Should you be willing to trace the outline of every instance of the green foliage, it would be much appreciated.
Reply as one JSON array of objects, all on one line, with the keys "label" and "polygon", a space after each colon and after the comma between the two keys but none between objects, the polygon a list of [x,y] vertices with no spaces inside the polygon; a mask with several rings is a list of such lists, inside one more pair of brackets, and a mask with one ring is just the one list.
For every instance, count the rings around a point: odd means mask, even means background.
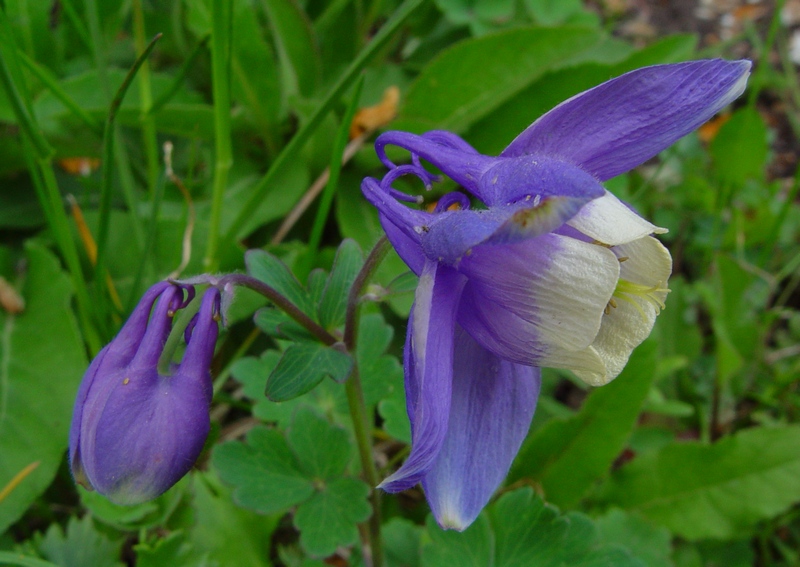
[{"label": "green foliage", "polygon": [[79,381],[86,368],[86,356],[73,314],[69,307],[71,288],[54,255],[44,248],[31,242],[26,248],[28,267],[20,289],[26,301],[25,311],[17,316],[0,311],[0,455],[0,487],[4,487],[30,464],[36,466],[1,503],[0,510],[0,530],[5,531],[49,486],[61,465],[66,444],[72,406]]},{"label": "green foliage", "polygon": [[654,453],[641,456],[615,472],[602,493],[601,500],[637,512],[688,539],[717,538],[733,538],[747,533],[759,522],[782,512],[800,500],[800,488],[795,481],[800,471],[800,426],[747,429],[711,445],[700,443],[673,443]]},{"label": "green foliage", "polygon": [[[497,155],[522,129],[563,100],[634,68],[701,57],[739,57],[743,50],[757,61],[749,92],[727,110],[719,130],[690,135],[640,168],[605,183],[610,190],[670,233],[661,236],[676,260],[668,300],[653,333],[613,383],[586,393],[561,371],[546,371],[536,417],[500,495],[465,533],[442,532],[429,517],[420,492],[382,496],[384,567],[583,565],[689,567],[797,564],[800,455],[798,376],[800,211],[792,145],[799,131],[797,82],[787,49],[789,30],[775,19],[766,38],[760,37],[763,19],[717,45],[691,34],[630,39],[641,8],[618,14],[610,2],[535,0],[394,0],[222,0],[145,2],[38,2],[7,0],[0,9],[0,59],[18,93],[0,85],[0,276],[26,300],[24,312],[0,314],[0,565],[138,565],[143,567],[367,565],[358,536],[369,532],[371,486],[360,456],[374,457],[385,477],[408,453],[410,432],[400,360],[416,278],[391,250],[346,320],[351,287],[370,249],[384,233],[376,210],[360,194],[361,179],[384,174],[370,142],[354,141],[321,206],[311,196],[326,168],[340,163],[351,110],[376,104],[388,86],[399,87],[398,119],[380,129],[453,129],[484,154]],[[73,485],[65,463],[70,411],[86,362],[120,326],[145,286],[165,277],[189,277],[210,269],[248,274],[277,290],[320,328],[313,332],[251,290],[238,290],[215,356],[212,431],[206,453],[188,477],[153,502],[127,507]],[[164,34],[117,109],[114,152],[76,175],[61,158],[100,158],[110,103],[142,48],[138,39]],[[355,428],[345,384],[359,377],[368,429]],[[267,244],[303,196],[309,199],[280,244]],[[84,239],[87,232],[100,241],[108,276],[95,268]],[[87,225],[65,214],[65,196],[75,196]],[[447,181],[425,195],[426,207],[455,186]],[[171,141],[170,173],[156,150]],[[34,462],[39,464],[5,494],[12,478]],[[415,195],[422,189],[403,177],[395,186]],[[408,154],[389,152],[392,161],[406,163]],[[354,348],[344,344],[353,328],[358,330]]]},{"label": "green foliage", "polygon": [[557,510],[533,495],[533,491],[528,488],[506,493],[483,513],[474,524],[462,533],[440,530],[430,515],[426,526],[430,540],[422,547],[422,567],[440,567],[451,565],[482,567],[488,565],[508,567],[576,565],[584,567],[606,565],[622,567],[642,567],[646,564],[623,547],[600,540],[597,528],[589,518],[579,513],[559,514]]},{"label": "green foliage", "polygon": [[352,545],[357,539],[356,523],[366,520],[371,512],[366,499],[369,489],[362,481],[344,475],[351,457],[349,439],[344,430],[330,423],[308,407],[301,407],[296,410],[286,436],[275,430],[259,427],[248,433],[247,444],[236,442],[222,444],[214,451],[213,462],[222,479],[234,486],[234,499],[239,505],[269,514],[286,511],[290,506],[297,506],[294,523],[301,533],[300,543],[310,555],[323,557],[332,554],[339,545]]},{"label": "green foliage", "polygon": [[595,482],[607,474],[612,463],[625,446],[653,381],[656,357],[656,344],[650,342],[642,345],[635,351],[624,370],[614,382],[593,391],[577,414],[565,420],[552,420],[529,436],[522,447],[508,478],[509,484],[523,479],[530,479],[542,486],[548,501],[560,506],[574,507]]},{"label": "green foliage", "polygon": [[[415,131],[439,128],[462,132],[475,122],[494,110],[548,71],[575,63],[595,49],[600,37],[596,30],[589,28],[521,28],[495,34],[481,38],[458,43],[428,65],[409,89],[397,128]],[[483,69],[481,74],[469,72],[475,69]]]}]

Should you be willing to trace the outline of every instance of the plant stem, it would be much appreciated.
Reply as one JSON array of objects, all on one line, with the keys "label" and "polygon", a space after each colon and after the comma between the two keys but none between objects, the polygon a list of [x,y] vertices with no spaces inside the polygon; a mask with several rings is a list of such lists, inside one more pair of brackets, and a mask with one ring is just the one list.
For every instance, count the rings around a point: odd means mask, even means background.
[{"label": "plant stem", "polygon": [[[149,64],[146,60],[142,63],[139,73],[139,93],[141,114],[140,119],[142,126],[142,135],[146,158],[148,188],[150,193],[154,192],[159,175],[159,167],[158,146],[155,121],[150,111],[152,104],[152,90],[150,76]],[[134,34],[136,50],[139,55],[143,54],[147,48],[147,42],[145,28],[142,0],[133,0],[133,12]]]},{"label": "plant stem", "polygon": [[203,281],[223,289],[229,284],[243,286],[263,295],[323,343],[329,346],[340,341],[312,319],[284,296],[272,287],[261,281],[245,274],[228,274],[217,279],[213,277]]},{"label": "plant stem", "polygon": [[210,219],[209,236],[203,263],[205,271],[215,271],[218,265],[217,251],[219,244],[221,217],[224,195],[232,162],[230,111],[230,69],[232,4],[223,0],[212,0],[212,70],[215,128],[215,162]]},{"label": "plant stem", "polygon": [[365,564],[380,567],[383,561],[381,531],[380,494],[376,487],[379,483],[379,477],[372,453],[372,446],[370,432],[372,428],[369,419],[359,374],[356,354],[360,305],[360,299],[366,286],[390,248],[387,237],[381,237],[368,256],[361,270],[355,279],[348,295],[344,339],[347,351],[351,353],[355,362],[353,370],[345,386],[351,417],[364,476],[371,489],[370,497],[373,513],[369,520],[369,539],[370,549],[365,551]]}]

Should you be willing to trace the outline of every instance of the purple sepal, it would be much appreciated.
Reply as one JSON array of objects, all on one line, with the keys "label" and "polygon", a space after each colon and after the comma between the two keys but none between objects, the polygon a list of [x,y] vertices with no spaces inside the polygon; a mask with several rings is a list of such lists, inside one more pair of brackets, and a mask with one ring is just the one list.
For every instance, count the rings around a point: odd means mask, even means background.
[{"label": "purple sepal", "polygon": [[606,180],[627,171],[649,159],[708,120],[743,92],[751,65],[749,61],[727,61],[716,59],[647,67],[627,73],[567,100],[541,117],[524,131],[500,155],[510,157],[528,154],[553,156],[577,164],[600,180]]},{"label": "purple sepal", "polygon": [[204,295],[196,326],[181,363],[169,376],[159,372],[158,363],[171,328],[172,317],[177,309],[184,307],[183,286],[161,281],[147,292],[116,338],[96,357],[85,375],[76,400],[70,434],[70,462],[76,481],[99,492],[117,504],[136,504],[156,497],[168,489],[190,470],[201,451],[209,429],[209,407],[212,389],[209,368],[218,332],[217,323],[220,307],[219,291],[211,287]]},{"label": "purple sepal", "polygon": [[539,368],[515,364],[498,358],[484,349],[462,329],[456,326],[452,393],[447,434],[435,461],[422,482],[428,502],[440,527],[463,530],[473,522],[505,477],[528,431],[537,402],[541,381]]},{"label": "purple sepal", "polygon": [[419,482],[430,468],[438,453],[447,431],[453,364],[453,344],[456,310],[465,278],[449,267],[428,261],[423,269],[417,290],[406,342],[405,370],[408,411],[412,426],[412,451],[401,468],[381,483],[380,487],[389,492],[398,492],[411,487]]}]

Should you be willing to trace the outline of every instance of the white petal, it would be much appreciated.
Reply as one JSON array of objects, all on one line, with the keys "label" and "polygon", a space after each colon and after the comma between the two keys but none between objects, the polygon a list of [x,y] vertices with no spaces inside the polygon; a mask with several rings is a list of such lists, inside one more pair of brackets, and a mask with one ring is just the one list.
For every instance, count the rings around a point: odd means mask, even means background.
[{"label": "white petal", "polygon": [[666,233],[666,229],[657,227],[639,216],[626,205],[607,190],[605,195],[586,204],[567,224],[593,239],[605,244],[613,246],[630,242],[654,233]]},{"label": "white petal", "polygon": [[476,247],[471,256],[465,258],[459,268],[470,278],[464,296],[470,298],[470,305],[459,310],[459,321],[481,345],[503,358],[522,364],[542,365],[542,357],[555,350],[580,351],[589,346],[599,331],[603,312],[615,288],[620,272],[620,265],[614,253],[606,248],[560,235],[550,234],[515,245]]},{"label": "white petal", "polygon": [[619,256],[629,258],[621,264],[621,279],[646,287],[658,289],[647,294],[658,301],[649,300],[644,296],[624,293],[615,295],[616,308],[611,308],[603,318],[602,325],[596,339],[589,349],[603,361],[604,373],[575,367],[574,372],[583,380],[591,385],[598,386],[610,382],[621,372],[628,360],[633,349],[649,336],[660,309],[658,303],[663,304],[667,295],[666,286],[672,267],[671,256],[665,247],[655,238],[647,237],[613,248]]}]

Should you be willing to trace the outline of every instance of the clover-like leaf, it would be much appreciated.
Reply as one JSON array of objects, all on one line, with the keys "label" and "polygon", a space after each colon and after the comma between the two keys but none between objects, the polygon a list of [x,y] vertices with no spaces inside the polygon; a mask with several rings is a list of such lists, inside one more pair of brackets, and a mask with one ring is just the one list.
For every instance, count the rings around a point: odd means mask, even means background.
[{"label": "clover-like leaf", "polygon": [[364,261],[362,252],[359,246],[354,240],[345,239],[338,249],[330,275],[326,283],[318,309],[320,323],[327,328],[334,328],[344,323],[348,295],[353,282]]},{"label": "clover-like leaf", "polygon": [[624,547],[602,541],[598,530],[590,518],[579,513],[559,514],[557,509],[544,503],[530,488],[523,488],[504,495],[478,517],[475,523],[462,533],[441,530],[430,515],[426,527],[431,540],[422,548],[422,567],[438,567],[442,565],[457,565],[461,567],[496,565],[506,567],[544,567],[613,565],[617,567],[646,567],[644,563]]},{"label": "clover-like leaf", "polygon": [[310,497],[314,492],[314,486],[311,479],[307,478],[300,469],[284,437],[279,431],[262,427],[256,427],[247,434],[247,444],[237,441],[225,443],[216,447],[213,453],[212,462],[223,481],[234,486],[234,500],[242,506],[267,514],[284,511]]},{"label": "clover-like leaf", "polygon": [[265,394],[270,400],[278,402],[290,400],[309,391],[317,385],[326,375],[338,382],[343,382],[349,376],[353,366],[353,361],[349,354],[343,351],[317,343],[297,343],[288,347],[267,380]]},{"label": "clover-like leaf", "polygon": [[311,478],[320,480],[334,478],[343,474],[351,457],[351,449],[346,430],[330,423],[307,406],[302,406],[296,411],[287,435],[288,443],[296,458],[301,470]]},{"label": "clover-like leaf", "polygon": [[301,532],[300,543],[305,550],[312,555],[322,557],[330,555],[340,546],[352,545],[357,541],[358,535],[356,524],[369,518],[371,509],[366,499],[369,493],[369,486],[357,479],[346,477],[340,477],[321,485],[317,492],[306,502],[299,506],[294,519],[294,524]]},{"label": "clover-like leaf", "polygon": [[315,312],[314,307],[307,292],[285,264],[281,260],[265,251],[261,250],[249,250],[245,257],[248,274],[260,280],[276,290],[304,312],[313,317]]}]

